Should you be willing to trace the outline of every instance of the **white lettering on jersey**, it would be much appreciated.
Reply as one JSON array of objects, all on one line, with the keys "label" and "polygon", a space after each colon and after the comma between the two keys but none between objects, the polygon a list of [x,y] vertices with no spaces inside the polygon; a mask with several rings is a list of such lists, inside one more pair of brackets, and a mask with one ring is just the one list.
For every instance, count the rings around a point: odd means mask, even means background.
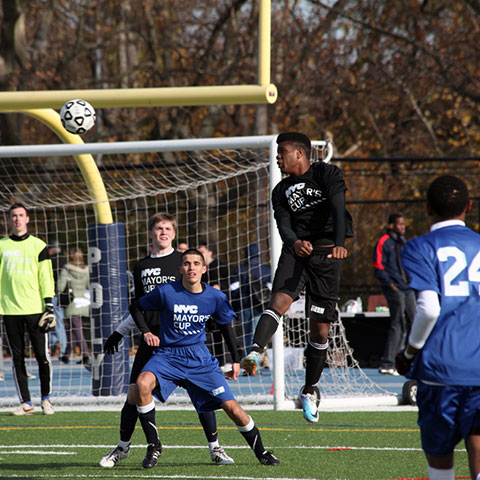
[{"label": "white lettering on jersey", "polygon": [[202,315],[198,314],[198,305],[192,305],[174,304],[173,325],[177,332],[186,335],[190,335],[195,334],[202,331],[197,329],[201,326],[196,326],[196,330],[188,330],[193,324],[197,324],[199,323],[204,324],[208,319],[210,315]]},{"label": "white lettering on jersey", "polygon": [[285,192],[289,206],[293,212],[306,209],[316,205],[326,200],[326,199],[321,190],[305,186],[305,183],[298,183],[289,187]]},{"label": "white lettering on jersey", "polygon": [[155,276],[159,276],[161,273],[161,268],[159,267],[155,267],[157,268],[149,268],[142,270],[141,274],[141,278]]},{"label": "white lettering on jersey", "polygon": [[4,258],[5,270],[10,274],[19,274],[32,275],[33,273],[30,266],[34,263],[34,259],[29,257],[22,257],[20,250],[6,250],[2,252],[2,257]]},{"label": "white lettering on jersey", "polygon": [[18,257],[20,256],[20,251],[18,250],[6,250],[4,251],[3,252],[3,257],[9,257],[13,256]]},{"label": "white lettering on jersey", "polygon": [[174,307],[174,313],[190,313],[194,314],[198,313],[198,306],[196,305],[181,305],[175,304]]}]

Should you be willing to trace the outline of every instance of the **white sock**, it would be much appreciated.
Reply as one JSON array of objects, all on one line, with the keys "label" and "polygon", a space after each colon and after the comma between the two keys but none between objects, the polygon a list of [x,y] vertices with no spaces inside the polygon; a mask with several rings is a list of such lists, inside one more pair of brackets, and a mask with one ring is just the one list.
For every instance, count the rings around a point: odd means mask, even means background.
[{"label": "white sock", "polygon": [[255,425],[253,419],[250,417],[249,423],[245,426],[237,426],[238,430],[241,432],[249,432],[253,429]]},{"label": "white sock", "polygon": [[214,447],[215,448],[220,446],[218,440],[217,440],[213,442],[208,442],[208,444],[210,451],[212,451]]},{"label": "white sock", "polygon": [[155,409],[155,404],[153,400],[148,404],[144,406],[137,405],[137,410],[139,414],[142,414],[147,413],[154,409]]},{"label": "white sock", "polygon": [[430,480],[454,480],[454,468],[448,469],[438,469],[428,466],[428,472]]},{"label": "white sock", "polygon": [[129,441],[125,441],[119,440],[118,445],[123,451],[127,450],[130,444],[130,442]]}]

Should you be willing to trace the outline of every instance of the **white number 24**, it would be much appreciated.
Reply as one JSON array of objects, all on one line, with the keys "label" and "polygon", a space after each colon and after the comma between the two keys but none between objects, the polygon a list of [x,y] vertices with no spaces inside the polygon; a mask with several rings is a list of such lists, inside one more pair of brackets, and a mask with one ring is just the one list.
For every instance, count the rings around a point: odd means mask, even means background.
[{"label": "white number 24", "polygon": [[[444,294],[447,296],[469,296],[469,282],[480,282],[480,250],[475,256],[470,266],[467,265],[467,261],[465,253],[455,246],[449,246],[447,247],[442,247],[437,250],[437,257],[440,262],[444,262],[451,258],[455,259],[454,263],[449,267],[444,276]],[[460,281],[455,284],[453,282],[460,273],[467,268],[468,266],[468,281]]]}]

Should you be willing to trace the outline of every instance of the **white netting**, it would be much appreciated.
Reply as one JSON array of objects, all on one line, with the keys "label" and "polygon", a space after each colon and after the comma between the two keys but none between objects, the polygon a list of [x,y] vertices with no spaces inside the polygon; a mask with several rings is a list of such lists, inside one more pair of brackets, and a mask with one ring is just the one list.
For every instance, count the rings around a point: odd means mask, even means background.
[{"label": "white netting", "polygon": [[[152,213],[165,210],[177,217],[177,238],[193,246],[205,241],[225,263],[228,272],[227,285],[233,280],[235,269],[245,261],[245,248],[256,243],[262,264],[270,264],[270,243],[269,158],[267,148],[241,149],[110,154],[98,155],[96,159],[109,199],[114,222],[121,222],[125,225],[127,266],[132,272],[134,263],[149,252],[147,222]],[[30,232],[51,244],[58,243],[64,254],[75,247],[87,252],[87,225],[95,222],[94,206],[75,160],[69,156],[15,158],[11,156],[0,161],[0,205],[4,214],[0,219],[2,236],[7,234],[6,211],[13,201],[24,203],[30,211]],[[328,368],[324,372],[320,388],[323,396],[376,395],[386,393],[367,379],[356,363],[346,342],[343,326],[339,323],[333,326]],[[81,364],[79,351],[75,349],[68,365],[60,362],[57,341],[53,345],[53,396],[83,402],[92,400],[92,374]],[[306,322],[298,311],[285,319],[285,393],[290,400],[296,398],[304,377],[303,357],[306,335]],[[255,403],[273,403],[273,379],[271,369],[264,369],[261,376],[242,376],[232,387],[240,400]],[[17,401],[8,348],[4,342],[3,363],[5,380],[0,382],[0,396],[4,405],[14,405]],[[38,378],[28,380],[32,397],[38,399],[39,385],[36,363],[29,347],[27,354],[27,370]],[[243,326],[238,321],[235,326],[241,345],[248,348],[249,339],[245,342]],[[130,362],[138,344],[138,335],[131,333]],[[185,393],[178,389],[169,403],[185,401]],[[90,351],[90,321],[83,324]],[[111,400],[107,397],[94,400],[107,403]]]}]

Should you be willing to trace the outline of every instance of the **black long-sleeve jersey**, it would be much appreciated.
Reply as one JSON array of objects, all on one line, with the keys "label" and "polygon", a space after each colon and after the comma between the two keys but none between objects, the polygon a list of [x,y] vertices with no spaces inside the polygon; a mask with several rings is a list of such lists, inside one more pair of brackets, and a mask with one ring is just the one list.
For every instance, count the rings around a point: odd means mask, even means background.
[{"label": "black long-sleeve jersey", "polygon": [[[173,250],[170,254],[159,257],[154,257],[148,256],[140,260],[135,264],[133,273],[135,289],[135,297],[138,299],[153,290],[156,286],[174,281],[180,278],[180,271],[179,271],[181,256],[180,252]],[[159,312],[153,311],[145,311],[145,319],[150,330],[153,334],[158,334],[159,318]]]},{"label": "black long-sleeve jersey", "polygon": [[353,236],[352,219],[345,207],[344,195],[347,187],[344,181],[342,171],[334,165],[319,162],[313,164],[306,173],[300,176],[291,175],[279,182],[272,192],[272,203],[277,224],[282,239],[286,244],[291,245],[298,239],[313,241],[317,239],[329,239],[336,245],[343,246],[345,238]]}]

